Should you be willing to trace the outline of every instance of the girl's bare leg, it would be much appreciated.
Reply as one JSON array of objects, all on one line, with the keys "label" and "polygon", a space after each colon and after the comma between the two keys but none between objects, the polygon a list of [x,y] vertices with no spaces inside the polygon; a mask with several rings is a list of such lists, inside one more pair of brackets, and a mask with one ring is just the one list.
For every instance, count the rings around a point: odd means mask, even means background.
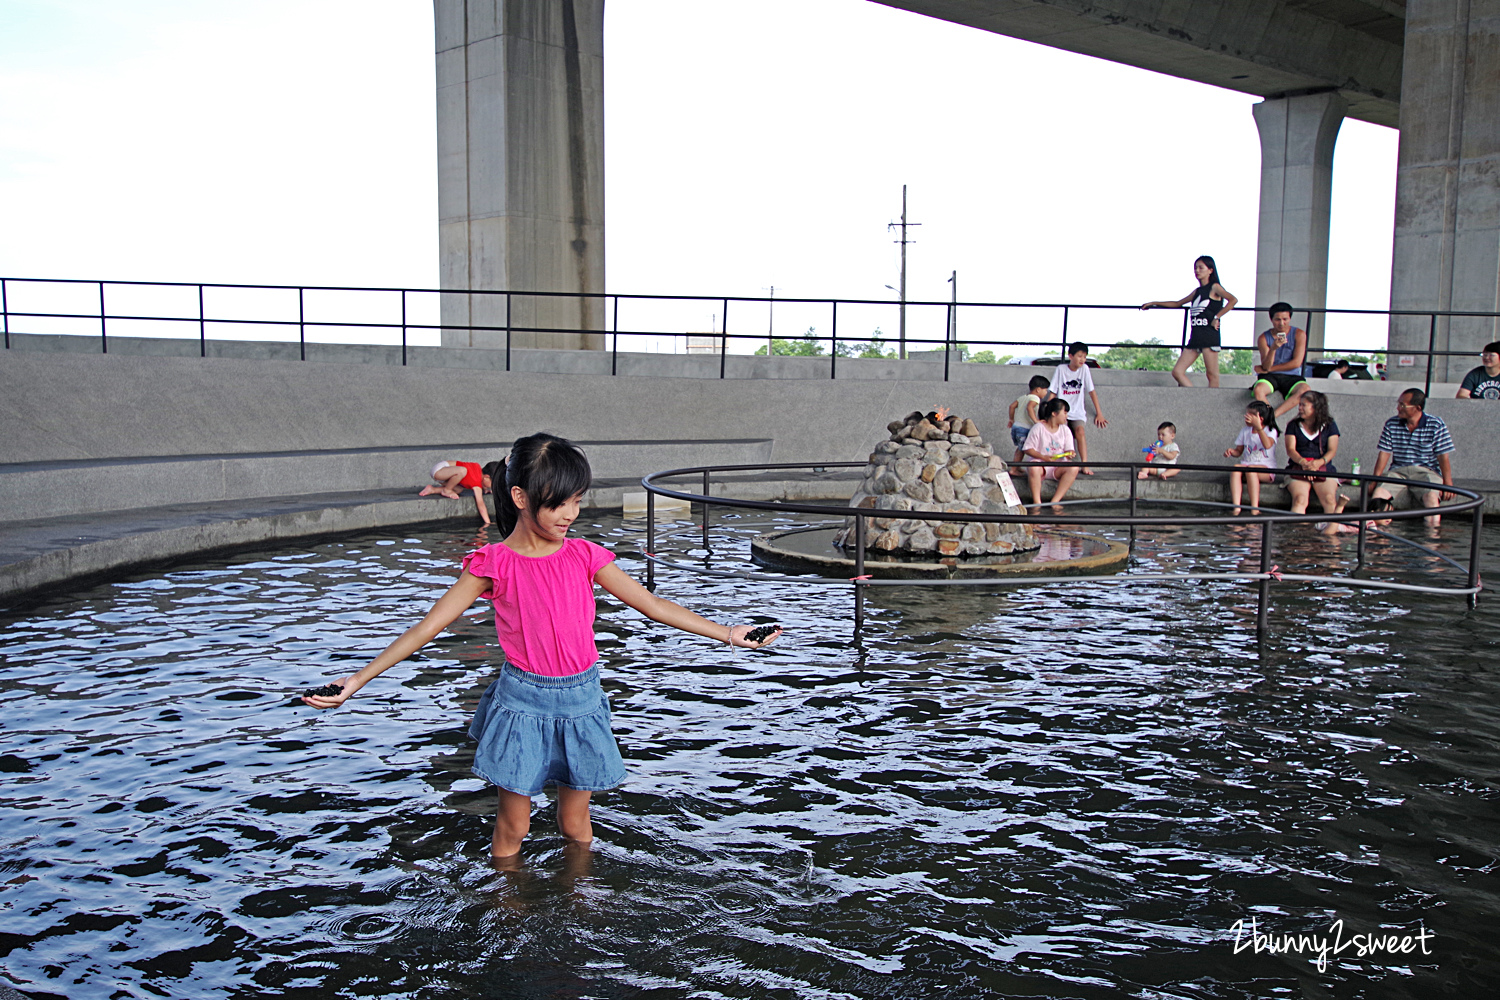
[{"label": "girl's bare leg", "polygon": [[1042,490],[1043,468],[1039,466],[1031,466],[1026,469],[1033,505],[1039,505],[1042,501]]},{"label": "girl's bare leg", "polygon": [[1055,504],[1060,503],[1079,474],[1079,468],[1075,466],[1059,470],[1056,482],[1056,488],[1051,501]]},{"label": "girl's bare leg", "polygon": [[425,487],[418,496],[426,496],[436,493],[456,500],[459,496],[457,491],[459,482],[464,478],[465,470],[460,466],[449,466],[440,470],[432,477],[438,485]]},{"label": "girl's bare leg", "polygon": [[1258,472],[1250,472],[1245,475],[1249,485],[1249,494],[1250,504],[1253,511],[1259,512],[1259,507],[1260,485],[1263,480],[1263,475],[1268,482],[1270,477]]},{"label": "girl's bare leg", "polygon": [[[1288,491],[1292,500],[1290,510],[1291,514],[1301,514],[1306,512],[1309,500],[1310,488],[1307,481],[1299,478],[1293,478],[1288,484]],[[1329,508],[1325,501],[1323,505],[1325,512]]]},{"label": "girl's bare leg", "polygon": [[1186,374],[1187,370],[1196,360],[1200,353],[1198,349],[1184,348],[1181,353],[1171,373],[1179,385],[1185,387],[1192,387],[1192,383]]},{"label": "girl's bare leg", "polygon": [[593,840],[589,809],[591,792],[559,786],[557,793],[557,818],[559,830],[569,841],[586,844]]},{"label": "girl's bare leg", "polygon": [[1157,471],[1157,475],[1163,480],[1177,476],[1181,470],[1175,467],[1162,469]]},{"label": "girl's bare leg", "polygon": [[531,810],[531,798],[503,789],[498,789],[499,806],[492,840],[491,855],[495,858],[507,858],[519,853],[522,842],[529,831]]},{"label": "girl's bare leg", "polygon": [[1237,471],[1231,471],[1230,478],[1230,497],[1236,514],[1240,513],[1240,508],[1242,493],[1242,489],[1241,474]]},{"label": "girl's bare leg", "polygon": [[1337,479],[1329,478],[1320,483],[1314,484],[1313,489],[1325,513],[1335,513],[1342,509],[1337,492],[1338,486]]},{"label": "girl's bare leg", "polygon": [[1204,363],[1209,387],[1219,387],[1219,352],[1209,350],[1204,352]]}]

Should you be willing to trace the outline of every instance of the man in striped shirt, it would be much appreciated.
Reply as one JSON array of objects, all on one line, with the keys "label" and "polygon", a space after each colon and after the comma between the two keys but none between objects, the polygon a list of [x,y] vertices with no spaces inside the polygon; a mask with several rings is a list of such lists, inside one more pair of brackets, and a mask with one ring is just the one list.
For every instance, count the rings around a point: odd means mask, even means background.
[{"label": "man in striped shirt", "polygon": [[[1426,394],[1422,390],[1408,389],[1398,397],[1396,416],[1385,421],[1379,440],[1374,476],[1384,475],[1389,468],[1391,476],[1406,480],[1453,486],[1451,455],[1455,449],[1449,430],[1440,418],[1425,413]],[[1397,501],[1408,497],[1420,499],[1423,505],[1430,508],[1453,497],[1451,493],[1413,485],[1381,484],[1373,491],[1372,496]],[[1426,518],[1428,525],[1435,528],[1440,524],[1440,516],[1434,515]]]}]

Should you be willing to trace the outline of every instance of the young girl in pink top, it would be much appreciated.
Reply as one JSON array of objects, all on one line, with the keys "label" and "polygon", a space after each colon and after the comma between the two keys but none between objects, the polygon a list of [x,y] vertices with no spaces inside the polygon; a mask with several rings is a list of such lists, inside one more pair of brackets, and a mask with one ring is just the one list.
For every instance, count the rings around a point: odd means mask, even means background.
[{"label": "young girl in pink top", "polygon": [[339,681],[343,691],[332,696],[305,695],[304,702],[320,709],[340,705],[382,672],[416,652],[481,598],[493,602],[498,637],[506,658],[500,676],[483,694],[469,732],[479,741],[473,771],[498,787],[499,807],[490,853],[498,859],[517,854],[530,826],[531,797],[556,784],[558,826],[566,839],[584,844],[593,839],[588,807],[591,794],[623,782],[627,772],[611,730],[609,705],[600,685],[594,634],[594,583],[654,621],[737,646],[755,648],[773,641],[779,631],[760,643],[745,638],[752,626],[717,624],[651,593],[617,567],[609,550],[584,539],[567,537],[592,476],[586,457],[568,441],[545,433],[517,440],[504,467],[504,488],[495,490],[497,514],[507,538],[467,555],[462,575],[420,623],[408,630],[365,668]]}]

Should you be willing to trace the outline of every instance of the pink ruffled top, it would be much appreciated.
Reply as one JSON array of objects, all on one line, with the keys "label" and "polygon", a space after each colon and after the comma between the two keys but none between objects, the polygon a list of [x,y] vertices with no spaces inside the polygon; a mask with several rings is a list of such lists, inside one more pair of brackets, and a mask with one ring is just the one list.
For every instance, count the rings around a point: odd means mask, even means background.
[{"label": "pink ruffled top", "polygon": [[594,575],[615,558],[611,551],[585,539],[569,538],[558,551],[543,557],[524,557],[502,543],[489,545],[467,554],[462,565],[470,574],[491,580],[491,587],[480,596],[493,602],[498,640],[509,662],[520,669],[544,676],[567,676],[587,670],[598,658],[593,629],[596,608],[593,587]]}]

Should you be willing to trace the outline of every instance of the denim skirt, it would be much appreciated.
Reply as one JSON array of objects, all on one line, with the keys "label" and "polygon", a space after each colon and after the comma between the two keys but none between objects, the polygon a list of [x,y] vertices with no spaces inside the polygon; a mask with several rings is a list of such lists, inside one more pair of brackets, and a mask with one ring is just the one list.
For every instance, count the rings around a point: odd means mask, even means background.
[{"label": "denim skirt", "polygon": [[503,789],[529,797],[540,793],[548,783],[586,791],[599,791],[616,786],[626,778],[626,770],[612,731],[608,700],[601,687],[597,663],[579,674],[558,677],[537,675],[505,663],[499,676],[482,695],[469,731],[478,742],[473,768],[474,774]]}]

